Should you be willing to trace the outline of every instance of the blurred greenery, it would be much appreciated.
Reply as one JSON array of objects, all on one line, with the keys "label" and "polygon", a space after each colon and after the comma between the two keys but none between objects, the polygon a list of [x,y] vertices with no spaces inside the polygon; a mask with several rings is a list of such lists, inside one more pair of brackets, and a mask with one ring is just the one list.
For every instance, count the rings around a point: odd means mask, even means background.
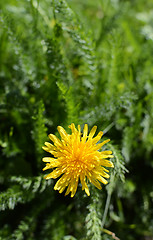
[{"label": "blurred greenery", "polygon": [[[146,0],[55,0],[6,0],[0,2],[0,150],[0,212],[0,240],[20,240],[25,239],[50,240],[98,240],[102,239],[153,240],[153,234],[153,76],[153,0]],[[87,198],[79,186],[77,193],[73,199],[53,190],[54,181],[44,181],[42,169],[44,165],[41,160],[45,154],[41,148],[44,142],[48,140],[48,133],[57,134],[57,126],[62,125],[68,132],[68,125],[73,122],[82,126],[87,122],[91,130],[94,124],[98,126],[98,131],[103,130],[106,137],[111,139],[111,143],[107,144],[107,148],[113,150],[115,167],[111,172],[109,184],[100,191],[90,186],[91,196]]]}]

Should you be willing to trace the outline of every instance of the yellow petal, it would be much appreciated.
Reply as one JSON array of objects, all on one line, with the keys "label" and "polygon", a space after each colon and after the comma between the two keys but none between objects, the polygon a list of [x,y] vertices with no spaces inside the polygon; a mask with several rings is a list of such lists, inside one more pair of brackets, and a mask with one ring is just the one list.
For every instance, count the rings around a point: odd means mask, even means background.
[{"label": "yellow petal", "polygon": [[65,194],[65,196],[69,194],[70,193],[71,185],[69,184]]},{"label": "yellow petal", "polygon": [[74,196],[77,190],[78,184],[78,176],[76,179],[70,180],[72,181],[71,184],[71,197],[75,197]]},{"label": "yellow petal", "polygon": [[85,191],[88,196],[90,196],[90,194],[88,186],[86,184]]},{"label": "yellow petal", "polygon": [[68,180],[68,176],[67,176],[64,174],[56,183],[54,187],[55,190],[59,190],[62,189],[60,188],[65,189],[69,182]]},{"label": "yellow petal", "polygon": [[96,167],[93,171],[93,175],[96,179],[96,175],[101,175],[106,178],[109,178],[109,175],[108,174],[104,172],[104,168],[100,166]]},{"label": "yellow petal", "polygon": [[89,134],[89,138],[88,136],[89,139],[93,137],[97,129],[97,126],[94,126],[91,130]]},{"label": "yellow petal", "polygon": [[45,142],[45,145],[49,148],[53,150],[56,148],[55,146],[48,142]]},{"label": "yellow petal", "polygon": [[[97,144],[94,148],[94,150],[98,150],[105,144],[111,140],[109,139],[106,140],[101,143]],[[102,153],[107,152],[107,151],[103,151]],[[112,153],[112,151],[109,151],[110,152]],[[99,140],[98,139],[98,141],[99,141]],[[107,154],[108,153],[106,153],[106,154]]]},{"label": "yellow petal", "polygon": [[91,181],[97,188],[101,190],[102,188],[100,183],[92,177],[91,180]]},{"label": "yellow petal", "polygon": [[114,165],[111,161],[103,159],[101,159],[100,162],[101,165],[107,167],[114,167]]},{"label": "yellow petal", "polygon": [[104,159],[105,158],[113,158],[115,156],[111,155],[104,155],[102,152],[101,157],[102,158]]},{"label": "yellow petal", "polygon": [[104,184],[107,184],[108,183],[106,179],[105,179],[101,176],[97,176],[97,179]]},{"label": "yellow petal", "polygon": [[73,122],[72,124],[68,126],[70,128],[72,132],[73,133],[74,133],[78,132],[76,128],[75,129],[75,124]]},{"label": "yellow petal", "polygon": [[79,124],[78,127],[79,134],[81,134],[81,126]]},{"label": "yellow petal", "polygon": [[53,179],[57,178],[62,174],[60,169],[56,169],[54,170],[49,174],[46,176],[45,175],[45,179],[48,179],[53,178]]},{"label": "yellow petal", "polygon": [[60,126],[57,127],[59,133],[62,138],[68,140],[68,135],[64,128]]},{"label": "yellow petal", "polygon": [[83,138],[86,138],[88,133],[88,125],[86,123],[84,126],[83,134]]},{"label": "yellow petal", "polygon": [[51,162],[53,160],[57,160],[54,158],[49,157],[45,157],[41,160],[44,162]]},{"label": "yellow petal", "polygon": [[112,154],[112,151],[107,150],[105,151],[100,152],[105,155],[107,154],[108,155]]},{"label": "yellow petal", "polygon": [[54,142],[54,145],[59,147],[62,146],[62,142],[54,135],[53,134],[49,134],[49,138]]},{"label": "yellow petal", "polygon": [[101,138],[103,134],[103,133],[104,132],[100,131],[95,138],[92,139],[92,144],[96,144]]}]

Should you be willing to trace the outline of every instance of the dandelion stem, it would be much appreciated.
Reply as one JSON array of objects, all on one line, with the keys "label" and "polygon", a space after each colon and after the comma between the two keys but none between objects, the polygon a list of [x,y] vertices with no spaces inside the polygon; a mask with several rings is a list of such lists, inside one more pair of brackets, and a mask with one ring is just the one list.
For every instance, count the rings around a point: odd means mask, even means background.
[{"label": "dandelion stem", "polygon": [[106,202],[104,213],[102,221],[102,229],[104,227],[107,215],[109,206],[110,204],[111,197],[111,193],[108,193],[107,197]]}]

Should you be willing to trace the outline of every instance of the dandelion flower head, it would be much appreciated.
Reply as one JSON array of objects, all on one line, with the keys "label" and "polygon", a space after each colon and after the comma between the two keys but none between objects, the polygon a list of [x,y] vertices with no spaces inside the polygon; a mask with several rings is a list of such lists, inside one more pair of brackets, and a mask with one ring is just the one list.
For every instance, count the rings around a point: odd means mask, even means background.
[{"label": "dandelion flower head", "polygon": [[110,139],[106,140],[101,143],[98,143],[104,133],[101,131],[94,137],[97,127],[98,126],[93,127],[88,136],[88,125],[86,124],[84,125],[83,134],[81,132],[81,128],[78,124],[78,130],[75,126],[73,122],[69,127],[73,133],[71,135],[67,133],[63,127],[59,126],[57,128],[59,133],[61,137],[61,140],[54,135],[49,133],[49,137],[54,144],[54,145],[46,141],[43,149],[55,157],[44,157],[43,161],[47,163],[43,170],[53,169],[53,171],[46,176],[45,175],[45,179],[53,178],[54,179],[59,178],[54,187],[54,189],[59,191],[61,193],[67,188],[65,195],[68,195],[71,191],[71,197],[73,197],[76,193],[79,181],[81,182],[82,186],[82,190],[84,190],[89,197],[90,193],[87,185],[88,181],[95,185],[98,189],[102,188],[100,183],[107,184],[107,182],[105,178],[109,178],[108,171],[105,167],[113,167],[113,163],[106,158],[112,158],[112,151],[99,151],[103,145],[110,141]]}]

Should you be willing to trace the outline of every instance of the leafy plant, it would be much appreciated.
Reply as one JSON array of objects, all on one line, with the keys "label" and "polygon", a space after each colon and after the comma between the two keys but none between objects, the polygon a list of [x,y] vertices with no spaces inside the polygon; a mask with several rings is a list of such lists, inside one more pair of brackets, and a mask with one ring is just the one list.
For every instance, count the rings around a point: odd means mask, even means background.
[{"label": "leafy plant", "polygon": [[[152,239],[153,225],[153,211],[152,207],[153,197],[152,181],[153,163],[152,155],[153,146],[153,71],[152,54],[153,50],[152,37],[152,1],[137,0],[133,1],[109,0],[88,0],[84,1],[78,0],[46,0],[42,1],[34,0],[26,1],[6,0],[0,2],[0,149],[0,189],[0,239],[4,240],[15,239],[44,239],[63,240],[78,239],[82,240],[121,239],[133,240],[138,239]],[[66,127],[73,122],[82,126],[87,123],[90,129],[95,125],[104,132],[104,137],[112,139],[105,147],[112,150],[114,167],[111,172],[109,184],[100,191],[90,186],[91,196],[87,197],[82,193],[80,185],[75,197],[71,199],[53,190],[54,180],[44,180],[42,173],[43,164],[41,160],[44,155],[42,147],[49,133],[57,134],[57,126]]]}]

